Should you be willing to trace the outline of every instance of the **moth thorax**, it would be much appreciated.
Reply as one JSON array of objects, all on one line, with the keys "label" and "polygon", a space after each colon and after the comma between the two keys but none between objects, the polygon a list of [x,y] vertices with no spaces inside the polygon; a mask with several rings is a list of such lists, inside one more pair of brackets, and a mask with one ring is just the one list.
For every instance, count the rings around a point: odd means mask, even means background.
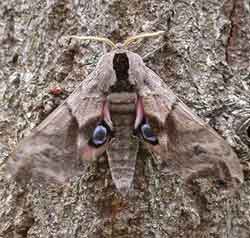
[{"label": "moth thorax", "polygon": [[134,91],[134,87],[129,81],[129,59],[126,53],[117,53],[114,55],[113,62],[113,68],[115,72],[116,76],[116,80],[115,84],[111,87],[111,92],[132,92]]}]

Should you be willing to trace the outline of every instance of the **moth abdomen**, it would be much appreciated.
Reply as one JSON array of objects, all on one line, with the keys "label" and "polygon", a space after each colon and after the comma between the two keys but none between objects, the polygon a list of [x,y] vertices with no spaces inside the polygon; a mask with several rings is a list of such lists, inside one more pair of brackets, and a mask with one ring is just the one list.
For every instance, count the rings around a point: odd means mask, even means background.
[{"label": "moth abdomen", "polygon": [[135,104],[133,112],[127,113],[120,113],[116,111],[111,110],[112,121],[115,129],[114,137],[112,138],[107,147],[107,151],[110,169],[113,180],[115,185],[120,192],[125,196],[129,189],[133,180],[135,168],[137,154],[139,143],[137,138],[133,136],[133,130],[135,114]]},{"label": "moth abdomen", "polygon": [[[108,147],[107,151],[109,162],[110,169],[113,181],[118,190],[125,196],[128,191],[129,191],[134,175],[136,160],[137,153],[139,144],[137,138],[130,136],[130,138],[129,139],[126,135],[124,136],[120,135],[113,138]],[[128,144],[126,145],[128,146],[123,147],[124,143]]]},{"label": "moth abdomen", "polygon": [[112,93],[108,96],[108,100],[111,113],[113,115],[118,113],[119,114],[128,114],[126,113],[134,114],[135,110],[136,93],[131,93],[123,92],[121,93]]}]

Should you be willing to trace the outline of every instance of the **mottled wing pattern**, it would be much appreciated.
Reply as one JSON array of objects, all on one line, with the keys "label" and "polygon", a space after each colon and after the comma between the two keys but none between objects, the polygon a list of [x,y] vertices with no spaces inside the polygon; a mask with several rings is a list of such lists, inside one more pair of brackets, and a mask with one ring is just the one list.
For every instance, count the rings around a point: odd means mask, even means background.
[{"label": "mottled wing pattern", "polygon": [[88,123],[99,118],[100,118],[103,104],[104,97],[101,91],[104,87],[103,82],[108,77],[112,77],[112,75],[104,74],[100,78],[100,71],[103,67],[101,66],[80,84],[81,85],[67,98],[65,102],[54,111],[37,127],[32,131],[30,136],[21,141],[14,153],[13,159],[9,159],[9,169],[11,174],[14,175],[17,181],[25,181],[31,177],[35,180],[46,180],[58,182],[63,182],[71,176],[81,172],[79,167],[81,150],[88,141]]},{"label": "mottled wing pattern", "polygon": [[145,66],[143,98],[144,104],[144,109],[147,116],[153,120],[157,121],[159,146],[149,146],[160,158],[167,161],[170,169],[178,172],[188,181],[197,176],[207,176],[212,175],[228,184],[243,183],[243,175],[239,160],[236,155],[226,141],[221,138],[216,132],[192,112],[185,104],[181,102],[165,84],[155,73]]},{"label": "mottled wing pattern", "polygon": [[9,162],[10,172],[15,176],[16,180],[20,182],[24,181],[25,182],[32,177],[34,179],[54,180],[60,182],[64,182],[68,175],[72,174],[73,170],[78,162],[77,138],[78,136],[78,124],[76,120],[72,115],[66,103],[64,103],[43,122],[39,127],[34,129],[31,133],[31,135],[24,139],[18,146],[13,157]]}]

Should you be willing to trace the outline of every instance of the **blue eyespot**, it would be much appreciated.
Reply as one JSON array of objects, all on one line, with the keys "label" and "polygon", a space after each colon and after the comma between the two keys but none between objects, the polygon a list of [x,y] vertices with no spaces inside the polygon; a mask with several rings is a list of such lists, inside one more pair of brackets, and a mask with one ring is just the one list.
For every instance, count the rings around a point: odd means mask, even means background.
[{"label": "blue eyespot", "polygon": [[109,125],[103,120],[101,121],[100,121],[94,129],[92,133],[92,135],[88,142],[88,145],[95,148],[101,147],[103,145],[107,142],[107,140],[111,139],[112,136],[113,138],[113,132]]},{"label": "blue eyespot", "polygon": [[108,132],[107,128],[102,125],[98,125],[94,130],[92,137],[92,141],[95,146],[99,146],[105,143],[107,139]]},{"label": "blue eyespot", "polygon": [[153,131],[148,123],[143,123],[145,124],[142,124],[140,128],[142,137],[143,137],[143,139],[150,143],[154,145],[157,144],[158,144],[158,140],[154,133],[153,132]]}]

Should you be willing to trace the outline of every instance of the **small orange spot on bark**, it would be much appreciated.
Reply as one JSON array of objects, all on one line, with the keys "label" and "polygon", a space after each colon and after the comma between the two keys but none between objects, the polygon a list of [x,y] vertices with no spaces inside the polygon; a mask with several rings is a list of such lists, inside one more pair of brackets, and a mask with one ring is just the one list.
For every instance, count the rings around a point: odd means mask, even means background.
[{"label": "small orange spot on bark", "polygon": [[49,89],[49,93],[55,96],[57,96],[63,93],[63,89],[61,87],[57,86],[53,87]]}]

